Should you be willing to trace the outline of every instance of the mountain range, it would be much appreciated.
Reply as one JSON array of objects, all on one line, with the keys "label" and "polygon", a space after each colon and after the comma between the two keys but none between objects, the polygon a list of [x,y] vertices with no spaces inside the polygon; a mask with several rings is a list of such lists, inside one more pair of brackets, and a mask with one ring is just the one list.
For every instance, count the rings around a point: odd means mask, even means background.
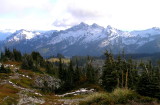
[{"label": "mountain range", "polygon": [[72,27],[68,29],[59,31],[55,30],[45,31],[25,30],[25,29],[10,31],[12,30],[0,30],[0,50],[4,50],[5,47],[10,48],[15,48],[19,50],[24,53],[29,53],[33,51],[37,51],[41,53],[44,57],[55,55],[55,54],[60,53],[66,56],[82,55],[86,55],[97,56],[102,55],[105,51],[106,50],[110,50],[114,53],[119,53],[123,50],[127,53],[151,53],[160,52],[160,28],[155,27],[148,29],[144,30],[132,31],[124,31],[108,26],[105,28],[96,24],[89,25],[82,22],[82,23],[79,24]]}]

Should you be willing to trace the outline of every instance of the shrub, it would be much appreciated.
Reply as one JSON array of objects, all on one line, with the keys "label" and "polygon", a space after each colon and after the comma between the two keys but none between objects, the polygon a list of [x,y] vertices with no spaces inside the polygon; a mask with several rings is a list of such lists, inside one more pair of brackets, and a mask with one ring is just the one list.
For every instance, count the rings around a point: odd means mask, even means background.
[{"label": "shrub", "polygon": [[90,105],[96,103],[98,103],[105,100],[107,96],[107,93],[95,93],[90,95],[89,95],[85,100],[80,103],[80,105]]},{"label": "shrub", "polygon": [[114,98],[114,102],[118,104],[121,104],[128,103],[129,100],[135,100],[140,96],[138,94],[133,91],[132,91],[128,89],[122,89],[118,88],[116,89],[110,94],[114,95],[112,97]]},{"label": "shrub", "polygon": [[116,89],[111,93],[105,93],[107,92],[101,93],[95,93],[88,96],[85,100],[80,102],[80,105],[107,105],[122,104],[126,104],[132,102],[132,101],[140,103],[150,103],[154,101],[157,101],[152,98],[140,96],[140,95],[133,91],[128,89],[122,89],[118,88]]}]

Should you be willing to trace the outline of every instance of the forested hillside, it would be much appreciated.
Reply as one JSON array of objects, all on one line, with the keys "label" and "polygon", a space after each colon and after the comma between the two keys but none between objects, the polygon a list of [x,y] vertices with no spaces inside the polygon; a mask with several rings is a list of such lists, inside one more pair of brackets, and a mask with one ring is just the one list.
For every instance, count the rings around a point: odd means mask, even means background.
[{"label": "forested hillside", "polygon": [[[158,101],[160,98],[160,63],[158,62],[153,65],[151,60],[139,61],[127,57],[124,53],[120,54],[115,57],[111,52],[107,51],[105,53],[105,59],[103,64],[100,60],[95,61],[95,57],[82,57],[78,56],[73,57],[65,62],[64,61],[65,58],[60,58],[63,56],[59,56],[56,61],[51,61],[51,59],[45,59],[37,52],[33,52],[29,54],[21,54],[21,52],[15,49],[11,50],[10,51],[7,47],[4,52],[1,52],[0,61],[0,103],[6,105],[15,104],[21,105],[29,103],[29,104],[34,103],[46,105],[46,104],[51,105],[63,103],[67,102],[72,105],[79,104],[89,105],[90,104],[127,104],[136,103],[132,105],[137,105],[137,103],[145,104],[149,105],[149,103],[154,105],[158,105]],[[98,66],[99,64],[103,65],[102,67]],[[114,97],[119,97],[116,99],[112,98]]]}]

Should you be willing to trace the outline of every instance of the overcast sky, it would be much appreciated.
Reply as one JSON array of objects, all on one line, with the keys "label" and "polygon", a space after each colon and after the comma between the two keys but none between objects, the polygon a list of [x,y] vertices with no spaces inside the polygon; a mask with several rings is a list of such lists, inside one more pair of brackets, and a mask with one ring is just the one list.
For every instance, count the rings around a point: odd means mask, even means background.
[{"label": "overcast sky", "polygon": [[0,0],[0,29],[37,29],[41,30],[58,29],[63,29],[68,28],[81,22],[86,22],[84,23],[91,24],[96,23],[102,26],[107,27],[107,25],[110,25],[116,28],[123,30],[136,30],[145,29],[153,27],[160,27],[160,0]]}]

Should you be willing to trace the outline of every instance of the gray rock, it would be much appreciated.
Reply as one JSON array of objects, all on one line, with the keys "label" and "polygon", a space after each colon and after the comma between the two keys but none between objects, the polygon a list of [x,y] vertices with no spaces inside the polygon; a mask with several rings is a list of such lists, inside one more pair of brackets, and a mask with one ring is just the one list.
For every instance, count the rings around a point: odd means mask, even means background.
[{"label": "gray rock", "polygon": [[61,87],[61,80],[56,78],[55,77],[44,74],[42,75],[40,75],[35,78],[34,83],[35,87],[39,88],[43,88],[47,87],[53,89],[51,90],[55,90]]}]

